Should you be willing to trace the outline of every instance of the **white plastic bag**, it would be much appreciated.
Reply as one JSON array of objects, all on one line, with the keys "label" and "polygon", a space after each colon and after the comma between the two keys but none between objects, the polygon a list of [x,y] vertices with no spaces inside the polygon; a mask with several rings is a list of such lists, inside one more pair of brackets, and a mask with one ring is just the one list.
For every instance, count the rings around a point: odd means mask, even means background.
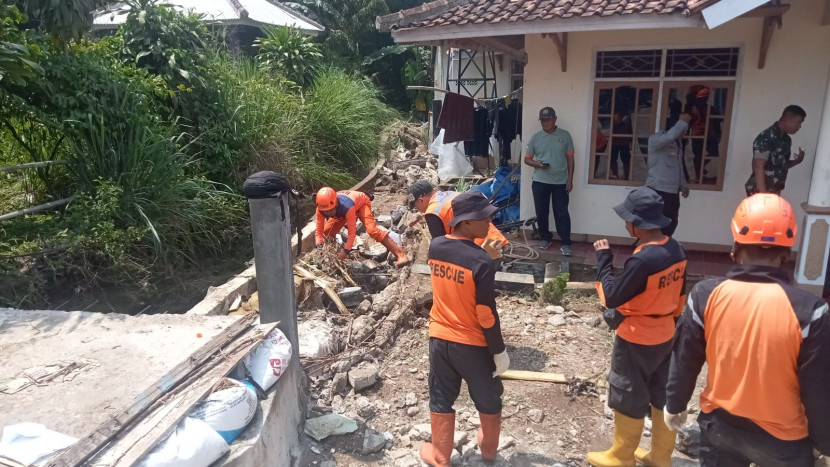
[{"label": "white plastic bag", "polygon": [[279,378],[288,366],[292,356],[292,349],[291,344],[281,331],[275,328],[255,350],[245,356],[243,361],[246,368],[250,373],[253,380],[258,386],[264,390],[268,390]]},{"label": "white plastic bag", "polygon": [[78,439],[48,429],[42,424],[26,422],[4,427],[2,437],[0,441],[0,459],[6,459],[24,465],[42,465],[58,451],[66,448],[75,443]]},{"label": "white plastic bag", "polygon": [[189,417],[185,417],[171,434],[138,463],[138,467],[207,467],[229,451],[229,446],[225,441],[216,431],[203,421]]},{"label": "white plastic bag", "polygon": [[191,411],[187,416],[203,421],[215,430],[229,445],[241,433],[254,417],[257,407],[257,397],[254,388],[247,382],[243,382],[228,378],[223,378],[217,387],[221,388],[210,394]]},{"label": "white plastic bag", "polygon": [[463,151],[463,144],[459,143],[443,144],[444,132],[442,128],[438,136],[430,146],[429,152],[438,156],[438,175],[441,180],[466,176],[472,172],[473,168]]}]

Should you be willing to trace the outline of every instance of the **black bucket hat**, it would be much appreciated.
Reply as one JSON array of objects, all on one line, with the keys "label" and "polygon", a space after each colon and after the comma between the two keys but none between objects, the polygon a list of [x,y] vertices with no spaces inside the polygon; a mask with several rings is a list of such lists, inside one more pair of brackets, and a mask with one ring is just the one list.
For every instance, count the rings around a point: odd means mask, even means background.
[{"label": "black bucket hat", "polygon": [[643,229],[659,229],[667,226],[672,222],[669,218],[663,215],[664,202],[660,195],[652,189],[647,187],[639,187],[630,191],[624,202],[612,209],[624,220],[632,222],[633,226]]},{"label": "black bucket hat", "polygon": [[451,203],[453,211],[453,219],[447,224],[451,227],[455,227],[460,222],[466,220],[479,220],[488,219],[498,211],[497,207],[490,204],[489,199],[481,192],[476,190],[472,190],[454,197]]}]

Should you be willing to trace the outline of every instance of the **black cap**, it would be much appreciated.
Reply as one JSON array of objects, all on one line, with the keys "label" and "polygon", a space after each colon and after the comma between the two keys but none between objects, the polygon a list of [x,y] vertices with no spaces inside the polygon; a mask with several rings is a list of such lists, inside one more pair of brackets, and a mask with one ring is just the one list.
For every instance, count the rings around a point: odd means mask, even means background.
[{"label": "black cap", "polygon": [[477,220],[488,219],[498,211],[497,207],[492,205],[484,194],[477,190],[472,190],[467,192],[460,194],[453,199],[451,203],[454,217],[448,224],[450,227],[454,227],[460,222],[466,220]]},{"label": "black cap", "polygon": [[545,107],[540,110],[539,115],[539,119],[555,118],[556,116],[555,110],[551,107]]},{"label": "black cap", "polygon": [[669,218],[663,215],[663,209],[664,203],[662,198],[657,192],[650,188],[646,187],[639,187],[630,191],[624,202],[612,209],[624,220],[632,222],[633,226],[643,229],[659,229],[667,226],[672,222]]},{"label": "black cap", "polygon": [[434,189],[430,182],[423,180],[418,180],[411,185],[408,190],[407,204],[409,209],[413,209],[416,200],[422,196],[432,193]]}]

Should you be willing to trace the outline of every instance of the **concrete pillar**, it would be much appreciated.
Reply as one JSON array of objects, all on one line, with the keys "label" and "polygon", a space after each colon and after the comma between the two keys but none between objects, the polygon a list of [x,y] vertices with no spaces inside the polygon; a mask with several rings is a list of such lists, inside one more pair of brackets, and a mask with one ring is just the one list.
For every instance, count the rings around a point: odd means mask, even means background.
[{"label": "concrete pillar", "polygon": [[[298,448],[305,417],[305,398],[302,388],[302,374],[299,355],[297,320],[297,310],[294,289],[293,254],[291,246],[290,187],[274,182],[280,176],[272,172],[258,172],[247,179],[242,191],[248,196],[255,258],[256,279],[260,310],[260,322],[265,323],[279,322],[278,328],[282,331],[291,343],[293,352],[290,364],[277,383],[276,400],[273,407],[279,407],[278,414],[270,413],[268,417],[281,417],[285,423],[276,424],[275,432],[269,435],[270,441],[279,440],[278,446]],[[272,453],[268,455],[270,465],[293,465],[299,452]]]},{"label": "concrete pillar", "polygon": [[817,294],[821,294],[824,286],[830,251],[830,181],[830,123],[830,78],[826,89],[823,111],[820,117],[819,138],[813,168],[811,183],[808,200],[802,207],[806,214],[801,225],[801,241],[796,264],[795,279],[797,284]]}]

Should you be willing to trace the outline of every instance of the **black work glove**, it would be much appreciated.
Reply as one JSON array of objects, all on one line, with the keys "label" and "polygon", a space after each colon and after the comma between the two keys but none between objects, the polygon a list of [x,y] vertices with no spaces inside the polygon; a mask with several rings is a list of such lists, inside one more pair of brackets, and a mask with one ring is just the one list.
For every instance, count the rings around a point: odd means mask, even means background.
[{"label": "black work glove", "polygon": [[607,308],[603,314],[603,318],[608,325],[611,330],[616,330],[626,317],[620,311],[615,308]]}]

